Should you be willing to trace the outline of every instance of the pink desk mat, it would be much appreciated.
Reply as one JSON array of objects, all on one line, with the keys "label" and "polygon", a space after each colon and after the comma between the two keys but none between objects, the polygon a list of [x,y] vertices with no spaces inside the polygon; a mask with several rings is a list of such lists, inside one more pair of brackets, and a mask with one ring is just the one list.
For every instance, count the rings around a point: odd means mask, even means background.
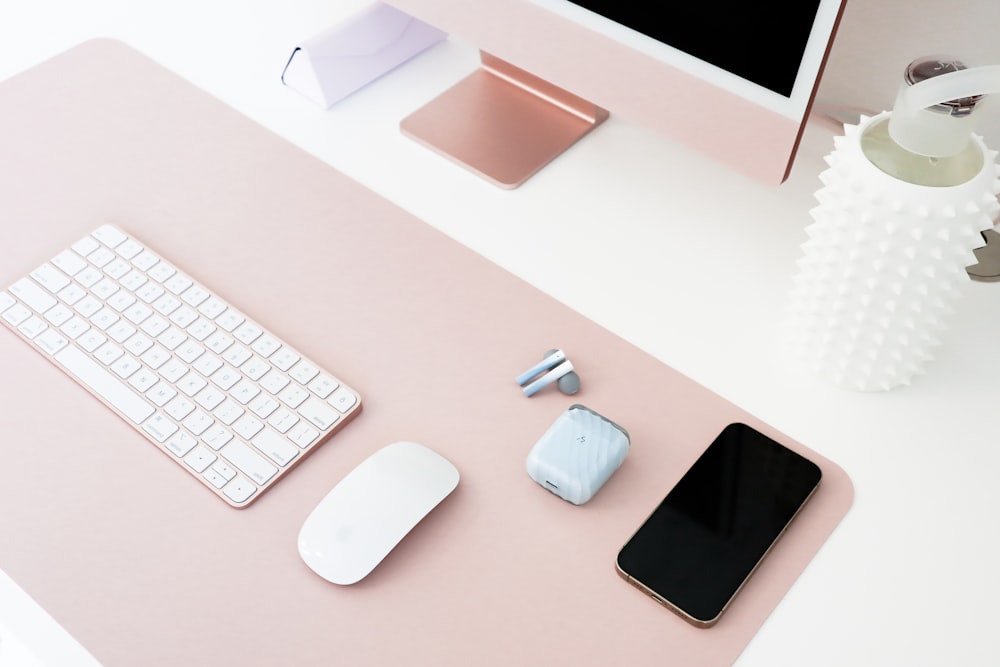
[{"label": "pink desk mat", "polygon": [[[230,509],[166,459],[107,409],[9,331],[0,331],[4,470],[0,491],[0,565],[105,665],[523,665],[530,664],[731,665],[847,511],[854,488],[841,469],[269,132],[119,42],[94,40],[0,85],[0,227],[4,239],[0,283],[7,285],[105,220],[119,224],[360,390],[366,409],[355,421],[247,511]],[[723,425],[743,419],[814,459],[824,471],[821,488],[716,627],[703,631],[688,625],[621,580],[613,566],[619,548]],[[457,490],[405,539],[367,579],[349,588],[326,583],[304,566],[296,551],[296,533],[311,509],[342,476],[379,447],[403,438],[427,444],[452,461],[463,476]],[[633,446],[623,466],[590,503],[577,508],[540,488],[524,472],[527,452],[558,414],[577,401],[627,427]],[[512,378],[556,345],[565,349],[580,370],[585,388],[573,399],[550,389],[528,400]]]}]

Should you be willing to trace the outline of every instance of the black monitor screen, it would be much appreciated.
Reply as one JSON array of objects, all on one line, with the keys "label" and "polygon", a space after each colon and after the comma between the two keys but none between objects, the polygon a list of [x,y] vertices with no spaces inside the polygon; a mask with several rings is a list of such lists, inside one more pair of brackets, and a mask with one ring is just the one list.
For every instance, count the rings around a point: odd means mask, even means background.
[{"label": "black monitor screen", "polygon": [[733,1],[723,3],[694,0],[679,3],[647,2],[636,0],[570,0],[578,5],[747,80],[787,97],[791,95],[796,76],[817,12],[820,0],[805,0],[761,2]]}]

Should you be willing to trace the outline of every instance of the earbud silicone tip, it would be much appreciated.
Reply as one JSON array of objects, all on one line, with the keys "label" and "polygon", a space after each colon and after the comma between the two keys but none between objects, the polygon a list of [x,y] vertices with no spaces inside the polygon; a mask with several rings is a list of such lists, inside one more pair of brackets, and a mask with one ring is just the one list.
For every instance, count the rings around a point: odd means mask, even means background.
[{"label": "earbud silicone tip", "polygon": [[570,395],[576,394],[580,388],[580,379],[577,373],[573,371],[562,377],[557,381],[558,388],[563,394]]}]

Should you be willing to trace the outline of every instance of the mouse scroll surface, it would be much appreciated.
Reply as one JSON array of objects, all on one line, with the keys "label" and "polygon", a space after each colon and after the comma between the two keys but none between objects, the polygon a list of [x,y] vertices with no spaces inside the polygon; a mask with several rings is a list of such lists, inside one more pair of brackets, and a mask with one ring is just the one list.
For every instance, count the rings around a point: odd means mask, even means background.
[{"label": "mouse scroll surface", "polygon": [[367,576],[416,524],[456,488],[459,480],[458,470],[449,461],[425,446],[411,442],[397,442],[382,448],[367,458],[339,482],[320,502],[303,524],[298,539],[299,552],[306,564],[319,575],[330,582],[343,585],[353,584]]}]

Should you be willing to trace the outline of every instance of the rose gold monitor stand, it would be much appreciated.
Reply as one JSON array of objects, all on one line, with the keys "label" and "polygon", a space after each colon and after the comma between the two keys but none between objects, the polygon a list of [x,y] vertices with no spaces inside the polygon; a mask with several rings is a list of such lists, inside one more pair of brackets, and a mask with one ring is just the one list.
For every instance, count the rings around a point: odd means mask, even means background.
[{"label": "rose gold monitor stand", "polygon": [[400,126],[404,134],[455,161],[502,188],[516,188],[598,125],[609,117],[607,111],[481,50],[481,65],[478,70],[403,120]]}]

